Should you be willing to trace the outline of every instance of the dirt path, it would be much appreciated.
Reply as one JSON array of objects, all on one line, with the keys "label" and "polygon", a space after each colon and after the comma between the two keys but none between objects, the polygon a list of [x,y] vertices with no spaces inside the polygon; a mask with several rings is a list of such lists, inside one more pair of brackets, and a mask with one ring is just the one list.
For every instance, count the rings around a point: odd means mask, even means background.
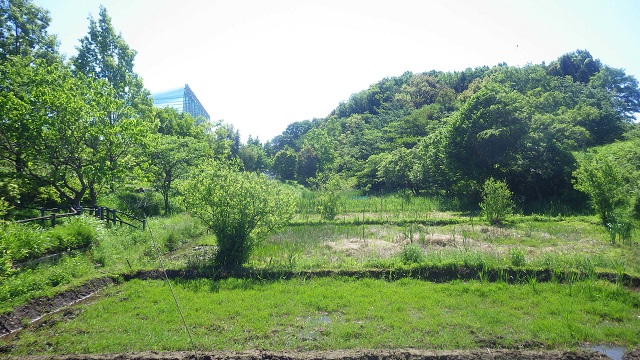
[{"label": "dirt path", "polygon": [[[242,360],[317,360],[321,359],[338,360],[465,360],[477,359],[484,360],[509,359],[532,360],[536,359],[547,360],[581,360],[610,359],[605,355],[591,351],[546,351],[477,349],[479,350],[455,351],[411,350],[345,350],[301,352],[271,352],[257,351],[235,352],[214,352],[198,353],[197,358],[193,352],[151,352],[93,355],[69,355],[61,356],[49,355],[20,357],[20,359],[29,360],[107,360],[113,359],[122,360],[223,360],[231,359]],[[640,353],[637,349],[635,353],[624,354],[623,359],[640,359]],[[17,357],[10,357],[6,359],[17,360]]]}]

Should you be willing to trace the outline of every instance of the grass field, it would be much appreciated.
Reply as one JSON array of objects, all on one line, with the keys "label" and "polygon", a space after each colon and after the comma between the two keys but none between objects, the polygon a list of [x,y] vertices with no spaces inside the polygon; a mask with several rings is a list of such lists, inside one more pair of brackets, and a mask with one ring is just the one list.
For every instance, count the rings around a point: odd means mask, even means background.
[{"label": "grass field", "polygon": [[[308,350],[377,348],[465,349],[482,347],[515,348],[520,347],[575,348],[587,343],[604,343],[632,347],[640,344],[640,295],[603,282],[581,282],[568,286],[549,283],[513,285],[475,281],[438,284],[409,279],[391,282],[381,280],[341,278],[324,278],[266,282],[233,279],[217,281],[203,279],[178,282],[174,287],[196,346],[201,351],[222,349]],[[161,281],[140,281],[136,280],[103,291],[101,296],[73,309],[60,313],[20,335],[14,342],[14,354],[47,353],[106,353],[151,350],[188,350],[191,345],[166,283]]]},{"label": "grass field", "polygon": [[[630,348],[640,345],[640,295],[622,282],[603,282],[595,275],[602,272],[640,276],[640,248],[636,242],[612,242],[605,228],[594,217],[553,214],[514,216],[502,227],[491,226],[476,215],[448,212],[441,202],[431,199],[407,200],[401,196],[381,198],[352,197],[344,211],[331,221],[321,219],[312,208],[298,212],[290,225],[257,245],[247,265],[248,269],[283,271],[302,274],[290,280],[270,281],[235,279],[215,281],[206,279],[174,280],[174,287],[197,346],[200,350],[383,348],[462,349],[484,347],[574,348],[586,344],[615,344]],[[34,298],[50,296],[100,276],[118,277],[141,270],[159,268],[161,264],[173,270],[206,267],[217,242],[195,218],[182,214],[148,221],[151,232],[119,227],[110,228],[91,220],[81,221],[82,228],[93,237],[88,247],[70,248],[45,261],[18,261],[35,257],[24,252],[0,277],[0,313],[6,313]],[[132,280],[103,290],[96,298],[45,318],[42,322],[31,324],[1,347],[13,355],[32,353],[91,353],[154,350],[187,350],[191,348],[166,282]],[[414,279],[387,281],[363,278],[311,278],[303,274],[319,270],[363,271],[381,269],[399,272],[416,267],[480,269],[466,282],[433,283]],[[485,270],[515,270],[529,271],[546,270],[554,273],[573,272],[581,275],[566,281],[543,282],[531,276],[512,283],[487,281]],[[45,245],[73,231],[33,228],[27,230]],[[47,254],[38,244],[23,236],[15,238],[32,245],[31,254]],[[3,252],[3,260],[11,265],[13,252]],[[3,244],[8,249],[20,248],[21,244]],[[48,247],[59,252],[62,241]]]}]

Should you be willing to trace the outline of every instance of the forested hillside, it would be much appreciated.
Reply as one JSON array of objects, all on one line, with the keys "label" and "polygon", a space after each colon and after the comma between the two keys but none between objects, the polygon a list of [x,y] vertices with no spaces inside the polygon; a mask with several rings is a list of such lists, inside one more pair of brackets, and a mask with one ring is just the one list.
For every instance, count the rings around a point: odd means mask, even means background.
[{"label": "forested hillside", "polygon": [[[638,158],[625,155],[637,144],[639,131],[634,119],[640,108],[640,93],[637,80],[620,69],[609,67],[583,49],[568,53],[550,63],[515,67],[502,64],[451,72],[432,71],[385,78],[339,104],[326,118],[292,122],[282,134],[265,143],[252,138],[242,145],[239,130],[229,123],[209,124],[169,109],[153,109],[150,94],[133,68],[136,54],[113,27],[106,9],[101,7],[98,20],[91,18],[87,34],[81,38],[77,54],[68,59],[58,53],[55,36],[48,33],[49,13],[26,0],[4,0],[2,14],[0,52],[0,214],[21,207],[114,203],[139,204],[160,203],[165,213],[171,212],[173,197],[180,196],[175,183],[189,178],[196,165],[209,160],[224,163],[233,171],[266,172],[317,190],[330,183],[353,188],[368,194],[400,192],[456,198],[473,207],[478,205],[482,186],[489,179],[505,181],[520,206],[556,201],[578,209],[585,208],[587,199],[597,203],[594,183],[605,172],[607,180],[618,179],[615,199],[609,199],[609,207],[634,206],[638,187]],[[132,189],[154,190],[135,194]],[[596,172],[585,171],[590,165]]]},{"label": "forested hillside", "polygon": [[[576,156],[594,147],[634,138],[634,114],[640,111],[640,93],[637,80],[620,69],[608,67],[584,49],[564,54],[552,63],[515,67],[502,64],[454,72],[431,71],[417,74],[408,72],[398,77],[385,78],[340,104],[327,118],[293,123],[280,135],[265,144],[266,153],[273,161],[272,170],[283,180],[296,180],[303,184],[316,184],[315,178],[334,173],[351,180],[355,187],[369,193],[409,190],[416,194],[442,194],[462,196],[477,202],[481,185],[489,178],[505,180],[521,203],[528,203],[550,199],[575,200],[573,173],[577,168]],[[246,156],[250,143],[239,151],[246,164],[251,162]]]}]

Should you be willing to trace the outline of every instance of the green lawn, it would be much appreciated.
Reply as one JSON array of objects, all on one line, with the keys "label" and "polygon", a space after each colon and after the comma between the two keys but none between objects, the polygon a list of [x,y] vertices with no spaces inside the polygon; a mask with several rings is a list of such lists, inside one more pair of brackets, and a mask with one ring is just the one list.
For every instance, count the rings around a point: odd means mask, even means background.
[{"label": "green lawn", "polygon": [[[550,283],[533,283],[513,285],[475,281],[438,284],[409,279],[389,282],[383,280],[339,278],[319,278],[266,282],[233,279],[220,281],[202,279],[176,282],[174,288],[196,346],[201,351],[218,349],[233,350],[257,349],[284,350],[383,348],[462,349],[484,347],[509,347],[528,346],[550,348],[574,348],[588,342],[634,347],[640,345],[640,295],[612,284],[588,280],[570,285]],[[13,355],[37,353],[103,353],[151,350],[192,350],[166,281],[134,281],[105,289],[97,299],[60,313],[27,331],[23,331],[14,342]]]}]

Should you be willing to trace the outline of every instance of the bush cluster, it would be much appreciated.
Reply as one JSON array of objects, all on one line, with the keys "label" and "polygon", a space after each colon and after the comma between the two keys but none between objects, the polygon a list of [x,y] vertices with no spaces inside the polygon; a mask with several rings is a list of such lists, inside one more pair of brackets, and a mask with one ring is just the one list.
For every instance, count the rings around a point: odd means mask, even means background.
[{"label": "bush cluster", "polygon": [[229,270],[239,268],[248,260],[255,243],[287,223],[293,215],[296,202],[295,196],[281,184],[262,175],[235,171],[222,164],[213,162],[203,164],[181,187],[186,207],[209,228],[216,237],[218,248],[213,261],[214,268]]},{"label": "bush cluster", "polygon": [[505,182],[489,178],[484,184],[482,191],[482,202],[479,204],[487,221],[492,224],[502,224],[506,219],[508,215],[512,214],[514,208],[514,204],[512,199],[513,195]]},{"label": "bush cluster", "polygon": [[89,246],[97,240],[98,236],[95,223],[92,219],[81,216],[70,218],[66,223],[50,229],[45,229],[31,225],[12,223],[0,224],[0,278],[11,274],[14,263],[27,261],[50,254]]}]

